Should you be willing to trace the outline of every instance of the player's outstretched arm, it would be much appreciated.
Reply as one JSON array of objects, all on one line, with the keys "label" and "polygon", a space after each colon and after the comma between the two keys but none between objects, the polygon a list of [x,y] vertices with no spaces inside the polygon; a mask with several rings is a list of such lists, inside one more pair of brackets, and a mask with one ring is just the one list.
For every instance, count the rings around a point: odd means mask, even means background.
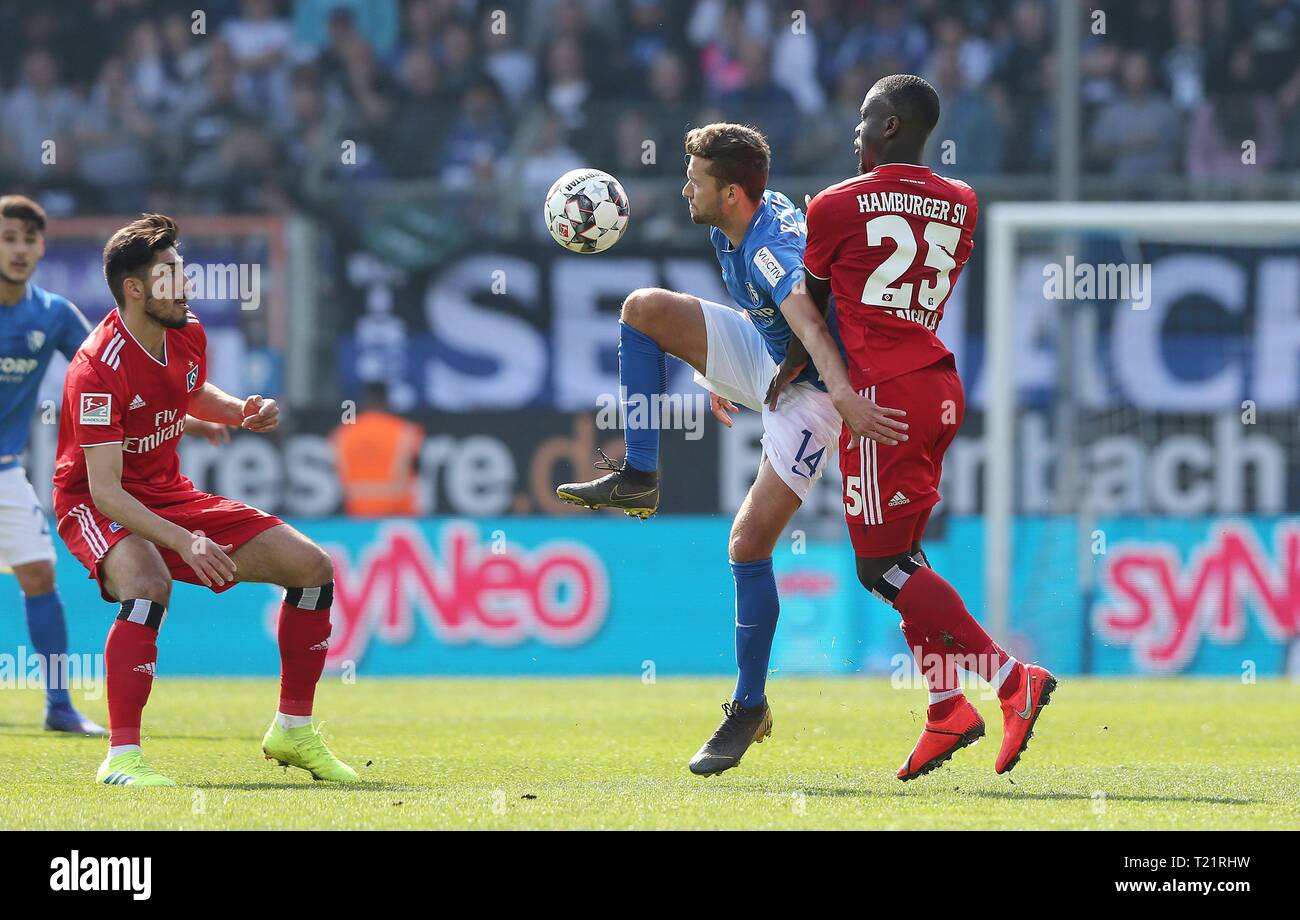
[{"label": "player's outstretched arm", "polygon": [[256,432],[269,432],[278,428],[278,405],[276,400],[253,395],[241,400],[225,392],[208,381],[190,396],[189,413],[197,419],[225,425],[232,425]]},{"label": "player's outstretched arm", "polygon": [[155,514],[121,487],[122,445],[118,443],[84,447],[88,478],[92,501],[100,512],[133,533],[159,546],[173,550],[185,560],[207,586],[220,586],[235,579],[236,565],[226,554],[233,546],[221,546],[199,533],[194,533]]},{"label": "player's outstretched arm", "polygon": [[907,439],[907,423],[898,420],[907,414],[903,410],[880,407],[871,400],[855,392],[849,382],[847,370],[821,310],[803,287],[799,285],[781,304],[781,310],[794,333],[806,347],[826,386],[835,407],[853,434],[888,445],[894,445]]}]

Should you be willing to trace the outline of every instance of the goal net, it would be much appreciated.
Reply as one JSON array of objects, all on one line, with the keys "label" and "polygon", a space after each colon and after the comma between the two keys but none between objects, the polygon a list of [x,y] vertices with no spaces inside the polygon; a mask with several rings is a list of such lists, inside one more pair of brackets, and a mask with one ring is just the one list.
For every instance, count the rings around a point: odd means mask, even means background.
[{"label": "goal net", "polygon": [[988,217],[986,288],[984,601],[992,625],[1024,654],[1074,673],[1195,673],[1255,676],[1296,672],[1300,609],[1300,361],[1300,206],[1275,204],[1052,203],[994,205]]}]

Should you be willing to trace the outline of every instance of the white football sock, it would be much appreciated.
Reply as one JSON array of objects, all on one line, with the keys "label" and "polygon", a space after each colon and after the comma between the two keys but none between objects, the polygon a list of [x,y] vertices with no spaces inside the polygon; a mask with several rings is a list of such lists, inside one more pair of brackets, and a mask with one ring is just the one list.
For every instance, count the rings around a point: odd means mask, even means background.
[{"label": "white football sock", "polygon": [[277,711],[276,719],[280,726],[285,729],[292,729],[312,725],[312,716],[308,716],[288,715]]},{"label": "white football sock", "polygon": [[995,691],[1000,691],[1002,686],[1015,668],[1020,664],[1014,657],[1008,656],[1007,660],[995,674],[991,683]]},{"label": "white football sock", "polygon": [[938,691],[929,690],[929,697],[928,702],[930,706],[951,698],[963,695],[963,690],[959,687],[948,690]]},{"label": "white football sock", "polygon": [[110,745],[108,752],[108,756],[110,759],[121,754],[133,751],[141,751],[141,746],[137,744],[116,745]]}]

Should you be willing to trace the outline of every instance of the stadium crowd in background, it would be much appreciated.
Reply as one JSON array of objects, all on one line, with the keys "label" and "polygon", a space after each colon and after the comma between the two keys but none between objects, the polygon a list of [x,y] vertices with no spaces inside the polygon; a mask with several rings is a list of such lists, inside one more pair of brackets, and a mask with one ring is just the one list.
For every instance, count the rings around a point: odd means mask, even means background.
[{"label": "stadium crowd in background", "polygon": [[[853,161],[847,140],[865,88],[881,74],[907,70],[929,77],[946,101],[935,139],[955,144],[945,172],[962,176],[1043,173],[1052,167],[1052,9],[1047,0],[334,0],[214,0],[203,5],[204,33],[196,36],[191,14],[152,0],[72,0],[55,10],[20,0],[0,0],[0,185],[41,195],[50,211],[163,209],[196,212],[255,211],[310,202],[330,182],[436,178],[451,189],[471,189],[517,178],[538,202],[552,179],[569,168],[595,163],[625,177],[680,174],[683,128],[720,117],[760,125],[773,144],[775,176],[848,172]],[[1132,0],[1106,10],[1105,35],[1084,27],[1085,168],[1092,173],[1132,176],[1171,174],[1217,179],[1242,173],[1241,138],[1257,143],[1255,171],[1300,170],[1300,0]],[[346,141],[355,142],[355,157],[344,164]]]}]

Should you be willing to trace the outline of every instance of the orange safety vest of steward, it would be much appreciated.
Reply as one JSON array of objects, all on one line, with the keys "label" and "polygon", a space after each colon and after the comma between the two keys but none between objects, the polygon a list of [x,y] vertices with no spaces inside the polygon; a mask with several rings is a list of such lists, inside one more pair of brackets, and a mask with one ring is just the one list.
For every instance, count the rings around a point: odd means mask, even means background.
[{"label": "orange safety vest of steward", "polygon": [[359,414],[353,423],[340,426],[333,434],[337,471],[343,488],[345,512],[351,517],[411,516],[418,513],[416,465],[424,439],[424,431],[419,425],[392,414],[380,411],[367,411]]}]

